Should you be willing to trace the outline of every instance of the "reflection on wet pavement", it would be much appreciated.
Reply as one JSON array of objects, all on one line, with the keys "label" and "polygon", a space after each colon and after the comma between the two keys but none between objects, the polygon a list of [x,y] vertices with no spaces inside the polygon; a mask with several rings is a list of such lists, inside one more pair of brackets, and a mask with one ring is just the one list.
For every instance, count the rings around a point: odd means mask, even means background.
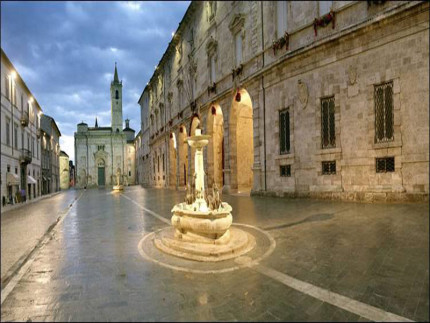
[{"label": "reflection on wet pavement", "polygon": [[[148,211],[170,220],[172,206],[183,200],[184,192],[136,187],[127,187],[123,194],[144,208],[117,194],[108,194],[110,190],[87,190],[53,232],[53,238],[36,255],[33,263],[2,305],[1,320],[74,321],[135,321],[202,320],[206,321],[237,320],[268,321],[356,321],[365,319],[354,313],[344,310],[294,289],[252,268],[245,268],[221,274],[204,274],[176,271],[146,260],[139,254],[138,245],[144,235],[168,225]],[[234,196],[224,195],[222,199],[232,205],[234,222],[252,225],[269,231],[276,241],[275,251],[260,264],[282,275],[287,275],[352,299],[413,320],[428,320],[429,310],[428,241],[429,235],[428,204],[364,204],[326,201]]]}]

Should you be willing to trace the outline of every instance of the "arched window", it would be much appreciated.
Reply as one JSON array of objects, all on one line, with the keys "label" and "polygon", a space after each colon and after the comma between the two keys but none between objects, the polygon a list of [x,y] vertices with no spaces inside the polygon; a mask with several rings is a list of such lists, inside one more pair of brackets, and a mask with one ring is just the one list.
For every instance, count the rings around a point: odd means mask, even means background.
[{"label": "arched window", "polygon": [[119,99],[119,93],[117,89],[115,92],[115,99]]}]

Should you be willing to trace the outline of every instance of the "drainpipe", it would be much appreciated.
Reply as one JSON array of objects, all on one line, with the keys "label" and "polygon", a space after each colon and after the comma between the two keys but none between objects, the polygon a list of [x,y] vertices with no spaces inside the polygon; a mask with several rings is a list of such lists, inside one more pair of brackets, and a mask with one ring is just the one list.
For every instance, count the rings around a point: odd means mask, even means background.
[{"label": "drainpipe", "polygon": [[[264,74],[262,74],[262,83],[263,105],[263,129],[264,151],[264,190],[267,191],[267,185],[266,164],[266,114],[265,95],[264,78]],[[264,30],[263,9],[263,1],[260,1],[261,7],[261,17],[262,27],[261,31],[262,39],[262,69],[263,69],[265,65],[264,46]]]}]

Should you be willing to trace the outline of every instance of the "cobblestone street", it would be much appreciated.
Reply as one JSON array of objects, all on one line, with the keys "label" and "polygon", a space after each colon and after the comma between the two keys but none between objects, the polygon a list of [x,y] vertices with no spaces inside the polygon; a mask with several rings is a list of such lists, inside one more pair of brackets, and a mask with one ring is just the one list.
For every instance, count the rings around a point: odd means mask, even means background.
[{"label": "cobblestone street", "polygon": [[[167,226],[170,220],[172,206],[184,199],[184,191],[149,189],[134,186],[126,188],[123,193],[114,193],[109,189],[99,189],[70,191],[2,215],[2,274],[10,269],[20,256],[13,257],[16,248],[27,249],[36,244],[24,241],[38,225],[63,216],[49,234],[49,239],[40,245],[6,285],[2,285],[1,321],[149,321],[370,321],[429,321],[429,204],[366,204],[305,199],[295,200],[276,198],[223,195],[223,199],[233,207],[233,222],[254,227],[274,240],[273,250],[257,263],[248,264],[232,261],[217,263],[212,266],[220,272],[197,272],[192,262],[165,255],[165,260],[183,271],[143,258],[138,245],[147,234]],[[235,270],[221,271],[232,264],[236,265]],[[38,232],[35,236],[42,237],[44,233]]]}]

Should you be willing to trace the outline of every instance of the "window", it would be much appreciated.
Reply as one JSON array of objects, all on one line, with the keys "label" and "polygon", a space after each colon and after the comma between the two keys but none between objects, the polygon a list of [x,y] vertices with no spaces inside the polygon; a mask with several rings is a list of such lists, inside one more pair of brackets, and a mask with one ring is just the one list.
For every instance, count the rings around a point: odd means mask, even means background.
[{"label": "window", "polygon": [[38,140],[36,145],[37,149],[37,159],[39,159],[39,147]]},{"label": "window", "polygon": [[7,165],[7,171],[9,174],[10,170],[10,165]]},{"label": "window", "polygon": [[10,143],[10,119],[6,118],[6,143],[9,147]]},{"label": "window", "polygon": [[18,125],[16,124],[14,124],[14,145],[17,150],[18,148]]},{"label": "window", "polygon": [[381,142],[390,141],[394,140],[393,132],[393,89],[392,91],[393,83],[389,82],[374,87],[375,116],[375,142]]},{"label": "window", "polygon": [[387,157],[383,158],[376,158],[376,171],[377,173],[394,172],[395,170],[395,161],[394,157]]},{"label": "window", "polygon": [[164,158],[164,153],[163,155],[162,159],[163,157],[162,161],[163,169],[163,173],[165,171],[165,167]]},{"label": "window", "polygon": [[30,136],[27,132],[27,149],[30,149]]},{"label": "window", "polygon": [[131,171],[129,171],[129,177],[131,177]]},{"label": "window", "polygon": [[117,89],[115,92],[115,99],[119,99],[119,93]]},{"label": "window", "polygon": [[23,105],[24,99],[23,98],[23,94],[21,94],[21,110],[23,113],[23,109],[24,103]]},{"label": "window", "polygon": [[319,1],[319,16],[321,16],[326,14],[330,12],[332,4],[333,1]]},{"label": "window", "polygon": [[98,145],[97,147],[98,151],[104,151],[105,147],[105,145]]},{"label": "window", "polygon": [[288,108],[279,112],[279,119],[280,147],[280,154],[286,154],[290,153],[290,119],[289,108]]},{"label": "window", "polygon": [[323,175],[327,175],[336,174],[336,161],[323,161],[322,164],[322,173]]},{"label": "window", "polygon": [[236,67],[240,65],[242,61],[242,39],[241,32],[238,32],[235,36],[235,44],[236,62]]},{"label": "window", "polygon": [[277,38],[280,38],[284,36],[284,34],[287,30],[287,1],[277,1]]},{"label": "window", "polygon": [[291,165],[281,165],[280,168],[280,176],[283,177],[291,177]]},{"label": "window", "polygon": [[211,83],[215,83],[216,78],[216,74],[215,55],[211,55],[209,59],[210,59],[210,81]]},{"label": "window", "polygon": [[160,156],[157,156],[157,171],[159,174],[160,170]]},{"label": "window", "polygon": [[21,143],[22,145],[21,146],[23,150],[25,147],[24,137],[24,133],[22,130],[21,135]]},{"label": "window", "polygon": [[15,167],[15,174],[18,174],[18,169],[19,168]]},{"label": "window", "polygon": [[5,95],[8,100],[10,100],[10,85],[9,81],[10,82],[8,77],[6,75],[5,78]]},{"label": "window", "polygon": [[332,148],[336,146],[335,129],[335,116],[334,97],[327,98],[321,99],[321,134],[322,142],[321,144],[323,149],[326,148]]},{"label": "window", "polygon": [[33,157],[36,157],[36,153],[34,147],[35,149],[35,140],[36,139],[32,138],[32,150],[31,148]]}]

